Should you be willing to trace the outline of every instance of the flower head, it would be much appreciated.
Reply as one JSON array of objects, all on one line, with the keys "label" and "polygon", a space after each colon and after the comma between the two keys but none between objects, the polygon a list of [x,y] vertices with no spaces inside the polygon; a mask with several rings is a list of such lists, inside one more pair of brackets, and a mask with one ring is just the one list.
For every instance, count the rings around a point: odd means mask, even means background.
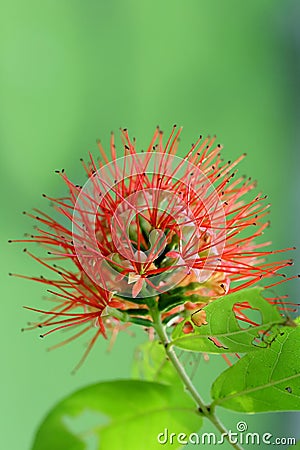
[{"label": "flower head", "polygon": [[[256,239],[262,235],[269,222],[263,222],[270,206],[263,203],[266,197],[256,196],[247,203],[242,198],[256,186],[252,180],[237,176],[236,167],[245,155],[233,162],[221,160],[221,145],[215,145],[215,137],[203,139],[201,135],[182,159],[176,154],[181,130],[174,128],[165,143],[161,131],[157,128],[146,152],[138,152],[126,129],[121,132],[125,154],[118,159],[112,134],[109,158],[98,141],[101,158],[98,166],[91,155],[88,163],[81,161],[89,179],[83,187],[73,183],[62,170],[59,174],[69,190],[64,198],[48,198],[63,220],[57,220],[40,211],[29,215],[37,221],[36,233],[25,241],[39,243],[48,248],[48,255],[43,259],[26,252],[53,273],[53,277],[30,278],[45,284],[57,303],[50,311],[33,309],[46,315],[43,321],[35,323],[33,327],[50,328],[42,337],[59,329],[79,327],[73,335],[64,342],[68,342],[92,329],[96,330],[87,350],[86,355],[99,335],[124,327],[123,320],[152,326],[147,307],[149,298],[154,300],[178,287],[182,288],[182,300],[166,314],[181,320],[180,313],[207,301],[247,287],[265,278],[284,275],[278,272],[292,261],[266,262],[265,257],[271,252],[263,250],[270,242],[257,243]],[[194,319],[205,324],[205,316],[201,312]]]}]

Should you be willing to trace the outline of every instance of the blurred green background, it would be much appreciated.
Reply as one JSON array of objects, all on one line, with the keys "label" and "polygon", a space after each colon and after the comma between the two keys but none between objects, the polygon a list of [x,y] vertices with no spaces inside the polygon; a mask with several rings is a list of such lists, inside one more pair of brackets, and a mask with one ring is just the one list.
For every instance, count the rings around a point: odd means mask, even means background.
[{"label": "blurred green background", "polygon": [[[22,238],[25,232],[31,232],[33,223],[20,213],[33,207],[48,208],[47,202],[40,196],[44,192],[51,196],[64,195],[64,187],[53,171],[64,167],[71,179],[82,181],[83,175],[79,159],[91,151],[97,153],[95,139],[101,137],[104,144],[108,144],[110,131],[126,126],[141,148],[147,144],[157,123],[168,133],[174,123],[184,126],[181,147],[182,153],[199,134],[217,134],[220,142],[225,145],[225,158],[232,159],[245,151],[249,154],[239,170],[259,180],[259,189],[268,194],[272,207],[272,225],[265,238],[273,240],[274,248],[293,246],[299,238],[299,162],[298,145],[299,99],[297,88],[299,81],[299,36],[296,24],[300,22],[296,1],[254,0],[247,2],[236,0],[138,1],[104,0],[48,0],[2,1],[0,19],[1,69],[0,80],[0,125],[2,217],[1,226],[2,243],[1,272],[1,333],[2,361],[0,375],[1,394],[0,447],[7,450],[28,450],[35,430],[45,413],[59,400],[74,390],[91,382],[129,376],[133,350],[144,335],[133,328],[136,338],[127,334],[120,335],[112,352],[106,353],[107,343],[99,340],[92,354],[76,376],[69,375],[84,349],[85,339],[51,353],[45,351],[57,338],[38,340],[38,332],[21,333],[20,329],[33,318],[34,314],[22,309],[22,305],[40,307],[45,290],[41,285],[7,277],[7,271],[40,275],[42,269],[22,252],[23,245],[6,245],[7,238]],[[268,414],[246,418],[250,431],[275,430],[278,436],[295,436],[296,413],[289,415]],[[224,411],[222,416],[227,426],[245,418]],[[295,281],[280,290],[289,293],[295,301],[299,286]],[[198,370],[197,377],[210,380],[212,370],[206,364],[204,377]],[[299,253],[296,257],[299,267]]]}]

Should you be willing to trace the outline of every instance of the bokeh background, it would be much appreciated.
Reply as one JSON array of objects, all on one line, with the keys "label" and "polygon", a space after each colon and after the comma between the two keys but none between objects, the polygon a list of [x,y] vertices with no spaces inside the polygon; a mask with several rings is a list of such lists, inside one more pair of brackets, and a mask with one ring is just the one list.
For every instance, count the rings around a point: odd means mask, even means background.
[{"label": "bokeh background", "polygon": [[[106,353],[107,343],[99,341],[92,354],[76,376],[69,374],[84,350],[84,340],[53,352],[45,352],[54,340],[38,340],[38,332],[21,333],[20,329],[33,318],[31,313],[22,309],[23,304],[40,307],[45,290],[42,285],[8,277],[7,272],[40,274],[41,268],[22,252],[23,245],[7,245],[7,239],[22,238],[25,232],[31,232],[33,223],[20,212],[36,207],[48,209],[47,203],[40,194],[63,195],[64,186],[53,170],[64,168],[72,179],[82,181],[83,175],[79,159],[91,151],[97,153],[95,140],[100,137],[107,146],[111,130],[127,127],[141,148],[147,144],[157,123],[167,132],[174,123],[185,126],[181,146],[182,153],[199,134],[217,134],[220,142],[225,145],[225,158],[232,159],[246,151],[248,155],[240,170],[259,181],[259,190],[268,194],[272,205],[271,226],[267,232],[267,239],[272,239],[274,248],[284,248],[299,243],[299,136],[300,14],[298,1],[258,0],[243,2],[236,0],[151,0],[110,0],[43,0],[2,0],[0,18],[1,69],[0,77],[1,219],[1,360],[0,380],[1,396],[0,443],[4,450],[29,450],[35,430],[42,418],[55,403],[74,390],[92,382],[129,376],[134,346],[145,337],[132,327],[135,337],[128,334],[119,337],[112,352]],[[250,431],[273,431],[278,436],[297,436],[297,413],[287,414],[268,414],[246,417]],[[295,302],[299,298],[299,282],[293,281],[277,291],[288,292]],[[245,417],[224,411],[222,417],[226,425],[234,424]],[[213,377],[207,364],[197,375],[199,381]],[[141,449],[147,448],[147,438],[141,436]],[[295,258],[299,268],[299,253],[295,252]]]}]

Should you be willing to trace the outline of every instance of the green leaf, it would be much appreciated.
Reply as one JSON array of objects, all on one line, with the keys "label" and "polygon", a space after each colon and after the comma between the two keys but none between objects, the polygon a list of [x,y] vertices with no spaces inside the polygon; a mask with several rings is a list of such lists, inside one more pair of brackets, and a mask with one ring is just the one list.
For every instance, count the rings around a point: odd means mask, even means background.
[{"label": "green leaf", "polygon": [[212,396],[214,400],[213,404],[237,411],[248,412],[281,411],[296,410],[300,410],[300,328],[298,325],[295,329],[286,327],[276,338],[269,348],[250,353],[245,356],[234,365],[221,374],[214,383],[212,387]]},{"label": "green leaf", "polygon": [[132,372],[132,376],[135,378],[140,378],[149,381],[153,381],[173,385],[176,383],[181,383],[176,371],[166,356],[164,348],[157,340],[152,341],[147,341],[136,348]]},{"label": "green leaf", "polygon": [[[224,296],[218,299],[213,301],[203,308],[206,314],[206,318],[207,324],[199,326],[195,325],[192,320],[192,316],[178,324],[173,331],[171,344],[184,349],[194,351],[212,353],[245,353],[250,351],[257,350],[264,346],[267,346],[267,342],[279,332],[277,325],[282,325],[287,321],[280,314],[277,308],[273,306],[260,295],[263,288],[255,287]],[[258,324],[254,325],[239,321],[236,316],[235,311],[242,304],[248,304],[248,309],[243,311],[248,311],[249,315],[254,314],[259,315]],[[187,321],[192,325],[193,329],[192,333],[186,334],[182,331]]]},{"label": "green leaf", "polygon": [[[167,428],[173,432],[188,434],[200,428],[202,419],[190,397],[184,392],[183,388],[173,387],[153,382],[133,380],[119,380],[96,384],[77,391],[55,406],[43,422],[38,430],[32,450],[85,450],[91,438],[94,439],[94,448],[105,450],[139,450],[143,448],[150,450],[161,449],[161,445],[156,437]],[[165,448],[181,448],[175,439],[173,444],[165,443]]]}]

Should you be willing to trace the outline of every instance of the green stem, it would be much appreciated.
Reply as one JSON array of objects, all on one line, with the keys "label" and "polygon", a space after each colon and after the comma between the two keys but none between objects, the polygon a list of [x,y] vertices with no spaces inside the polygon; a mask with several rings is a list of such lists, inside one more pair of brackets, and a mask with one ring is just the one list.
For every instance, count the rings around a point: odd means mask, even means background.
[{"label": "green stem", "polygon": [[243,450],[238,444],[231,443],[227,430],[219,420],[215,414],[204,402],[201,396],[196,389],[187,373],[181,363],[172,346],[169,346],[170,342],[164,326],[162,323],[160,313],[156,305],[149,309],[153,320],[153,324],[159,338],[164,346],[166,354],[168,358],[171,362],[176,370],[178,375],[182,381],[186,389],[189,393],[195,402],[199,410],[220,432],[225,437],[232,447],[238,450]]}]

